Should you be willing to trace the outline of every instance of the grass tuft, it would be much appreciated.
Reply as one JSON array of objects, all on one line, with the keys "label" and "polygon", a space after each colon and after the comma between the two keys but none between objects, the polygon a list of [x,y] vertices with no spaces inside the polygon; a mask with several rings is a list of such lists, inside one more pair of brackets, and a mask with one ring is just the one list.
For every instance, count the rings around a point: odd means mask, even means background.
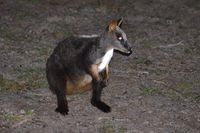
[{"label": "grass tuft", "polygon": [[160,89],[151,87],[142,87],[144,88],[140,89],[141,90],[143,95],[151,95],[160,93],[162,91]]},{"label": "grass tuft", "polygon": [[113,124],[109,121],[105,121],[107,122],[104,122],[103,126],[100,130],[100,133],[114,133],[115,132]]}]

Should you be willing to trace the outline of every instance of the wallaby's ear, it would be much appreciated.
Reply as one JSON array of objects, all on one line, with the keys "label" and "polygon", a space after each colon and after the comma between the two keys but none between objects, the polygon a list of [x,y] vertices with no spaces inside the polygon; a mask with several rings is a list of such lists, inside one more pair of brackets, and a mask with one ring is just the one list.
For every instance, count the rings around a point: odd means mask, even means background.
[{"label": "wallaby's ear", "polygon": [[120,18],[117,22],[117,26],[121,27],[123,22],[123,18]]},{"label": "wallaby's ear", "polygon": [[117,21],[113,20],[112,20],[109,25],[108,27],[108,31],[111,32],[112,32],[116,29],[117,23]]}]

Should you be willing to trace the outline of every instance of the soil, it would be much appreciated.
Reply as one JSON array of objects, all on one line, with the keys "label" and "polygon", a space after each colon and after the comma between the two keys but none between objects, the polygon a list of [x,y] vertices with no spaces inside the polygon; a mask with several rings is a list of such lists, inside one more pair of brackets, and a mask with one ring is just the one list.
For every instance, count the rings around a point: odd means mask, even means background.
[{"label": "soil", "polygon": [[[5,0],[7,1],[0,0],[0,91],[0,133],[7,133],[11,132],[16,133],[33,132],[42,133],[95,133],[93,132],[102,133],[196,133],[200,132],[200,0],[170,0],[166,1],[162,0],[112,0],[108,1],[104,0],[77,0],[73,1],[67,0]],[[73,34],[100,34],[108,24],[111,19],[117,19],[121,17],[124,18],[123,28],[127,35],[130,42],[134,48],[133,54],[128,57],[115,53],[110,65],[110,77],[108,87],[104,89],[102,99],[112,107],[111,113],[104,113],[94,107],[90,104],[91,92],[88,92],[67,97],[69,104],[69,113],[66,117],[54,112],[56,105],[56,97],[49,91],[45,75],[45,66],[46,60],[57,44],[65,38]]]}]

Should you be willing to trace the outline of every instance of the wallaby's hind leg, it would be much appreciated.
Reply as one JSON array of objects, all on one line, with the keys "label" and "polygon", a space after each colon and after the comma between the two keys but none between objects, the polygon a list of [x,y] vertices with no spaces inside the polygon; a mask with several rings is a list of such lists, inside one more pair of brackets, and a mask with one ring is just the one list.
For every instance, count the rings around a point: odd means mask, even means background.
[{"label": "wallaby's hind leg", "polygon": [[68,105],[66,97],[66,89],[65,91],[66,83],[66,78],[64,72],[60,71],[62,70],[54,69],[48,69],[47,72],[47,81],[48,79],[50,89],[56,94],[57,100],[57,106],[58,106],[55,111],[61,113],[63,115],[67,115],[68,113]]},{"label": "wallaby's hind leg", "polygon": [[63,115],[67,115],[69,110],[68,109],[68,104],[66,98],[66,96],[64,92],[60,90],[59,90],[57,92],[56,90],[57,102],[58,107],[54,110],[57,112],[61,113]]}]

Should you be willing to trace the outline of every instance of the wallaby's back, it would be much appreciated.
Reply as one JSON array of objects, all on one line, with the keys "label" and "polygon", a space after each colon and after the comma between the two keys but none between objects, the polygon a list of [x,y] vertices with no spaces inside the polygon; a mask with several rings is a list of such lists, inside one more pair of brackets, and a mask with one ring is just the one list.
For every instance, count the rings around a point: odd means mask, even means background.
[{"label": "wallaby's back", "polygon": [[[71,36],[59,43],[48,60],[47,61],[47,75],[49,69],[58,69],[62,70],[65,74],[67,79],[66,86],[66,93],[69,95],[77,93],[80,93],[91,89],[91,83],[92,79],[90,75],[86,74],[87,73],[83,70],[85,66],[85,62],[83,61],[87,61],[87,53],[93,50],[97,47],[98,43],[98,37],[87,38],[76,36]],[[50,87],[50,88],[54,93],[56,91]],[[47,78],[49,77],[48,75]]]},{"label": "wallaby's back", "polygon": [[95,46],[93,45],[98,45],[97,43],[98,37],[92,38],[83,38],[76,36],[72,36],[67,38],[66,39],[59,43],[57,47],[55,49],[53,53],[54,54],[58,55],[59,56],[61,57],[59,58],[63,58],[67,61],[71,61],[71,59],[73,59],[77,57],[77,56],[81,54],[82,55],[88,50],[89,50],[93,47]]}]

